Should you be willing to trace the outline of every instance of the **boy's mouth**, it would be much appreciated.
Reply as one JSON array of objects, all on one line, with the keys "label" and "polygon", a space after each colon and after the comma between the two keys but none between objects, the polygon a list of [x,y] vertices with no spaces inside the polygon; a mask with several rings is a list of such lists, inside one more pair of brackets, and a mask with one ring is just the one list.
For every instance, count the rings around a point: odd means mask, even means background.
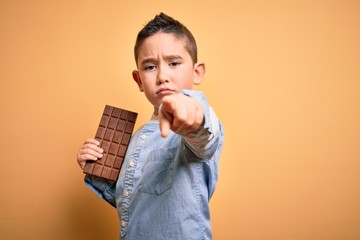
[{"label": "boy's mouth", "polygon": [[165,95],[174,93],[176,92],[172,89],[168,88],[161,88],[155,93],[158,94]]}]

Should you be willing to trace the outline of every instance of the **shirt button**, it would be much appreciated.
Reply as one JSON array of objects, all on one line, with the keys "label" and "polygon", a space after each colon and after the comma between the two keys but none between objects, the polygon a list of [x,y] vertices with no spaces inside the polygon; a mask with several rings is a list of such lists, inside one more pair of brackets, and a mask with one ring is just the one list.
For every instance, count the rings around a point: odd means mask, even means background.
[{"label": "shirt button", "polygon": [[141,140],[146,140],[147,136],[145,135],[141,135],[140,139],[141,137]]},{"label": "shirt button", "polygon": [[123,194],[126,198],[127,197],[129,196],[129,192],[128,191],[124,191]]},{"label": "shirt button", "polygon": [[125,227],[126,226],[126,222],[124,221],[122,221],[121,224],[122,227]]},{"label": "shirt button", "polygon": [[131,167],[134,167],[135,163],[132,159],[129,163],[130,168]]}]

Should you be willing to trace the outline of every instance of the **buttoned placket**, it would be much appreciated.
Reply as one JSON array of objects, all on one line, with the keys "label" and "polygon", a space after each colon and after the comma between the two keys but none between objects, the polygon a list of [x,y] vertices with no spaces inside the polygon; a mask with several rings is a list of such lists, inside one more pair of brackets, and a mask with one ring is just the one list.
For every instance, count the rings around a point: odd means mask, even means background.
[{"label": "buttoned placket", "polygon": [[147,138],[147,134],[141,133],[138,139],[134,148],[134,151],[131,153],[130,160],[126,169],[125,176],[122,201],[121,214],[121,235],[123,238],[126,234],[128,225],[129,217],[129,203],[132,191],[133,191],[134,183],[135,168],[138,160],[139,160],[140,152],[143,146],[143,144]]}]

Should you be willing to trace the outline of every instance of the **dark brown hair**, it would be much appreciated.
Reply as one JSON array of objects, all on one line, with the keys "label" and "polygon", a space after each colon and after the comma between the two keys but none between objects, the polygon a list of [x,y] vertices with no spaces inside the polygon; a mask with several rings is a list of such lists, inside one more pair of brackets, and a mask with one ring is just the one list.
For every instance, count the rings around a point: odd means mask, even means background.
[{"label": "dark brown hair", "polygon": [[145,39],[159,32],[168,33],[173,34],[176,38],[185,40],[185,48],[190,55],[194,64],[197,63],[197,47],[195,39],[192,34],[183,24],[169,16],[161,12],[161,13],[155,16],[155,18],[148,22],[141,30],[138,34],[137,37],[134,49],[134,54],[136,63],[137,63],[139,50],[141,46]]}]

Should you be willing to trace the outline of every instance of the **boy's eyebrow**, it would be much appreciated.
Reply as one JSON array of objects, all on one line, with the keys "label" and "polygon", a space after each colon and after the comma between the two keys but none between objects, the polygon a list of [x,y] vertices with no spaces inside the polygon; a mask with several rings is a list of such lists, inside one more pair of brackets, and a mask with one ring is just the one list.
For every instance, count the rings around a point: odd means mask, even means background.
[{"label": "boy's eyebrow", "polygon": [[[176,54],[170,54],[172,55],[168,55],[164,56],[164,59],[169,61],[170,60],[176,59],[180,59],[184,58],[180,55]],[[157,59],[152,57],[149,57],[144,59],[139,63],[142,65],[149,63],[153,63],[158,61]]]},{"label": "boy's eyebrow", "polygon": [[141,61],[140,64],[143,65],[148,64],[146,63],[151,63],[156,62],[156,59],[151,57],[150,58],[146,58]]},{"label": "boy's eyebrow", "polygon": [[166,60],[178,59],[182,59],[182,56],[177,54],[173,54],[171,55],[167,55],[163,58]]}]

